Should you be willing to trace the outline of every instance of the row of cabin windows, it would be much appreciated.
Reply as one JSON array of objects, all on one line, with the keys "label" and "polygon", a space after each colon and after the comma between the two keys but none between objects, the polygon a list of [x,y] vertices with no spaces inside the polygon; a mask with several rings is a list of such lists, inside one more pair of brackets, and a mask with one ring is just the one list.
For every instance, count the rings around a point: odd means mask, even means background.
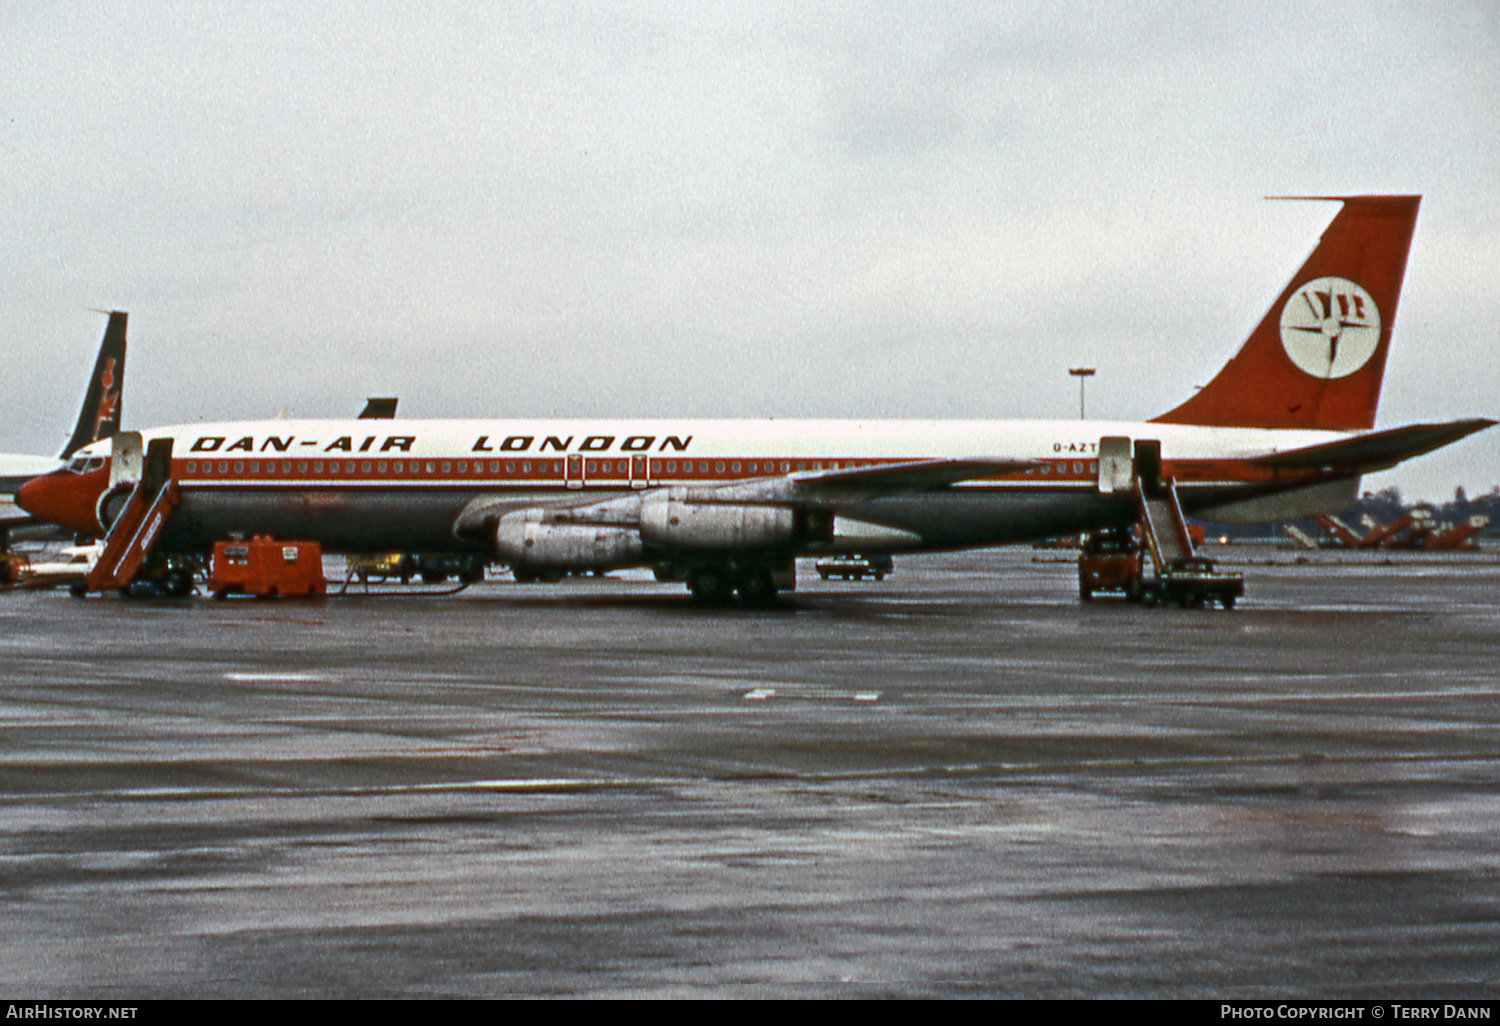
[{"label": "row of cabin windows", "polygon": [[[360,474],[453,474],[485,475],[487,465],[483,462],[456,461],[296,461],[296,474],[355,474],[357,465]],[[766,474],[825,469],[825,461],[733,461],[651,460],[651,475],[732,474]],[[260,475],[262,471],[262,461],[206,461],[187,461],[185,468],[187,474],[221,474],[234,473]],[[508,475],[516,474],[518,465],[522,475],[562,476],[563,461],[506,461],[503,470]],[[630,460],[587,460],[585,474],[626,476],[630,471]],[[1052,474],[1052,463],[1042,463],[1040,467],[1027,468],[1026,474]],[[500,475],[501,461],[488,461],[489,475]],[[277,473],[278,463],[266,460],[263,472],[270,474]],[[292,460],[279,463],[280,474],[292,474]],[[1057,464],[1056,474],[1067,474],[1070,465],[1064,460]],[[1084,462],[1072,462],[1072,474],[1084,474]],[[872,461],[844,461],[846,467],[869,466]],[[1088,473],[1098,473],[1097,461],[1087,463]],[[840,469],[840,461],[827,461],[827,469]]]},{"label": "row of cabin windows", "polygon": [[[1040,468],[1030,467],[1025,471],[1029,475],[1039,472],[1043,475],[1049,475],[1052,471],[1052,463],[1043,463]],[[1085,464],[1081,462],[1072,462],[1071,469],[1073,474],[1080,475],[1084,473]],[[1056,464],[1056,473],[1060,475],[1067,473],[1069,468],[1068,461],[1061,461]],[[1090,461],[1087,465],[1088,473],[1095,475],[1098,471],[1098,461]]]},{"label": "row of cabin windows", "polygon": [[[469,461],[334,461],[296,461],[297,475],[353,473],[370,474],[433,474],[472,473]],[[824,470],[825,461],[703,461],[651,460],[651,474],[758,474],[787,473],[793,470]],[[262,474],[262,461],[206,461],[187,461],[185,468],[187,474],[228,474]],[[506,461],[503,466],[506,474],[532,474],[562,476],[563,461]],[[587,460],[585,474],[625,476],[630,473],[630,460]],[[473,461],[472,474],[481,476],[487,470],[483,461]],[[279,463],[280,474],[292,474],[294,465],[292,460]],[[269,474],[278,472],[277,461],[264,461],[264,472]],[[501,461],[489,461],[489,475],[500,475]],[[846,461],[845,466],[870,465],[870,461]],[[840,461],[827,461],[827,469],[840,469]]]}]

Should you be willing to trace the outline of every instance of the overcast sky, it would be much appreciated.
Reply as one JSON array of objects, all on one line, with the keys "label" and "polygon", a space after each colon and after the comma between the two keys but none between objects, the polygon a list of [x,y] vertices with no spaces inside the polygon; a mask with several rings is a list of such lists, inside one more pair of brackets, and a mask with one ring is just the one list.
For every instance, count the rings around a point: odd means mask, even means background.
[{"label": "overcast sky", "polygon": [[[1382,425],[1500,413],[1495,353],[1500,331],[1500,3],[1149,4],[396,4],[0,3],[0,224],[0,450],[54,452],[69,431],[105,321],[90,307],[130,311],[126,427],[205,419],[354,415],[368,394],[399,394],[403,416],[1076,417],[1078,393],[1068,366],[1097,366],[1087,397],[1091,416],[1139,419],[1173,407],[1232,354],[1315,243],[1334,205],[1264,202],[1265,194],[1423,193],[1379,419]],[[1367,482],[1431,498],[1500,485],[1500,428]]]}]

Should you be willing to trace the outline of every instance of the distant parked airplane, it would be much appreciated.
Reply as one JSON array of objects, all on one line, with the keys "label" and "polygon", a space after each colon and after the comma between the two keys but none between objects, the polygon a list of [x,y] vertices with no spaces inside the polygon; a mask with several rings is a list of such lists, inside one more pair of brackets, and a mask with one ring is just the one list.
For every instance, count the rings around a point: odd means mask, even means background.
[{"label": "distant parked airplane", "polygon": [[7,530],[35,522],[35,518],[14,506],[14,493],[28,480],[55,470],[78,450],[89,443],[109,438],[118,430],[120,423],[125,358],[127,313],[111,312],[93,372],[81,406],[73,434],[56,458],[26,454],[0,453],[0,542]]}]

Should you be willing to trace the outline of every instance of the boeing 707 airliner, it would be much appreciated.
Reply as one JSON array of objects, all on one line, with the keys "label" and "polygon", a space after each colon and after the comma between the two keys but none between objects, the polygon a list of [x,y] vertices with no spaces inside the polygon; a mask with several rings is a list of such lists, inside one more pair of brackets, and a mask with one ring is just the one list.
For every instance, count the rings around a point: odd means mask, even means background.
[{"label": "boeing 707 airliner", "polygon": [[[709,601],[760,601],[789,586],[793,557],[832,551],[907,552],[998,545],[1129,523],[1135,518],[1137,481],[1171,480],[1186,512],[1218,522],[1264,522],[1345,509],[1356,496],[1361,476],[1446,445],[1494,423],[1480,418],[1374,430],[1378,400],[1420,196],[1348,196],[1319,243],[1230,362],[1187,401],[1149,421],[415,420],[274,421],[181,425],[144,431],[135,445],[168,438],[181,502],[159,541],[166,552],[199,553],[233,534],[316,540],[333,552],[461,552],[509,563],[517,579],[648,565]],[[82,448],[66,468],[25,485],[18,501],[38,516],[93,536],[105,533],[134,485],[109,441]]]}]

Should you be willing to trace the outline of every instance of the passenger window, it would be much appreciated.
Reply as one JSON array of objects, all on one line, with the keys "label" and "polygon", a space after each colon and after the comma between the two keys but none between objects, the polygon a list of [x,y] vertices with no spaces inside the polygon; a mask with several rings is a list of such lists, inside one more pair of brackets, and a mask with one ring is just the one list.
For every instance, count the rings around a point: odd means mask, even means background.
[{"label": "passenger window", "polygon": [[228,463],[225,461],[221,461],[218,465],[218,474],[227,474],[228,470]]},{"label": "passenger window", "polygon": [[291,473],[292,465],[290,461],[284,461],[281,465],[282,473]]},{"label": "passenger window", "polygon": [[525,474],[530,474],[532,468],[531,463],[528,461],[522,463],[522,472]]},{"label": "passenger window", "polygon": [[597,462],[592,460],[586,462],[586,473],[593,474],[597,472]]},{"label": "passenger window", "polygon": [[725,469],[726,469],[724,461],[718,461],[715,465],[715,472],[720,474],[724,473]]},{"label": "passenger window", "polygon": [[[425,464],[425,473],[431,474],[435,472],[436,464],[432,461],[427,461]],[[445,471],[447,465],[445,463]]]},{"label": "passenger window", "polygon": [[394,473],[404,473],[404,462],[395,462],[392,468]]},{"label": "passenger window", "polygon": [[[489,465],[489,471],[492,475],[499,473],[499,461],[491,461]],[[510,466],[508,463],[508,473]]]},{"label": "passenger window", "polygon": [[[467,461],[460,461],[457,465],[457,473],[467,473]],[[446,463],[445,468],[446,470]]]},{"label": "passenger window", "polygon": [[299,461],[297,467],[297,473],[305,475],[308,471],[308,464],[304,461]]},{"label": "passenger window", "polygon": [[676,473],[677,469],[677,464],[675,460],[668,460],[666,466],[666,470],[668,474]]},{"label": "passenger window", "polygon": [[387,464],[384,460],[377,463],[377,472],[384,475],[387,471]]},{"label": "passenger window", "polygon": [[191,474],[196,473],[196,461],[189,461],[186,465],[186,473]]},{"label": "passenger window", "polygon": [[515,473],[515,465],[513,461],[508,461],[505,465],[505,471],[507,475]]},{"label": "passenger window", "polygon": [[320,461],[315,461],[313,465],[313,472],[320,475],[324,470],[324,464]]},{"label": "passenger window", "polygon": [[372,464],[368,461],[361,462],[361,474],[369,474],[372,469]]}]

